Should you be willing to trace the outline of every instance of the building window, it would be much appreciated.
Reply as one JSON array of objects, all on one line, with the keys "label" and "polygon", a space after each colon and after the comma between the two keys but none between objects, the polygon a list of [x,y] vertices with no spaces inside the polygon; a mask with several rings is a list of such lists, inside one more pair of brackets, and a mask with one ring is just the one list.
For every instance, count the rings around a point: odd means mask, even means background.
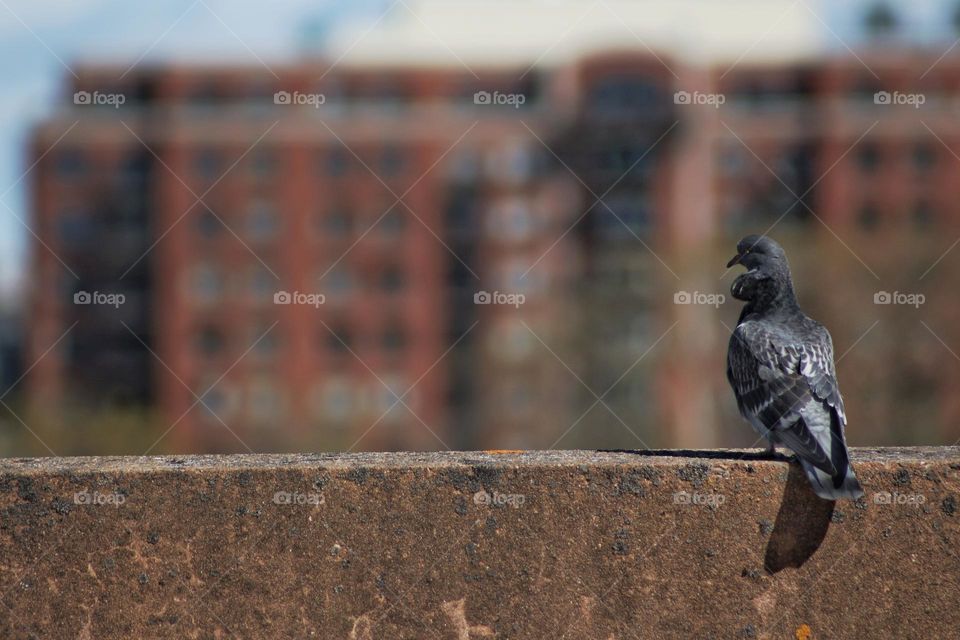
[{"label": "building window", "polygon": [[544,270],[537,270],[529,271],[529,262],[516,259],[510,259],[502,262],[495,270],[497,285],[500,289],[514,293],[522,293],[526,295],[535,295],[544,292],[549,284],[549,276],[545,274]]},{"label": "building window", "polygon": [[491,237],[505,237],[512,241],[521,241],[530,237],[534,230],[534,219],[529,202],[522,198],[517,197],[504,200],[498,203],[493,215],[489,217],[487,232]]},{"label": "building window", "polygon": [[876,206],[870,203],[865,203],[859,210],[857,218],[857,222],[862,229],[869,231],[875,230],[879,224],[880,218],[880,214]]},{"label": "building window", "polygon": [[223,225],[214,213],[209,209],[202,205],[202,210],[197,214],[196,221],[196,228],[198,233],[203,237],[208,239],[217,236],[221,232]]},{"label": "building window", "polygon": [[313,405],[316,416],[322,420],[329,420],[333,422],[344,422],[354,414],[354,388],[347,379],[335,378],[315,385]]},{"label": "building window", "polygon": [[524,144],[513,143],[499,146],[487,153],[485,159],[486,171],[491,178],[501,183],[519,185],[527,181],[532,177],[535,163],[535,156],[531,148]]},{"label": "building window", "polygon": [[257,324],[251,333],[250,342],[251,346],[251,353],[257,358],[264,360],[269,360],[275,357],[280,346],[280,335],[276,326],[271,329],[269,324]]},{"label": "building window", "polygon": [[606,202],[606,207],[602,204],[595,206],[591,213],[592,221],[601,237],[612,240],[623,240],[649,232],[651,227],[651,219],[647,204],[647,198],[641,193],[632,193],[627,195],[610,197]]},{"label": "building window", "polygon": [[658,102],[663,100],[658,86],[646,78],[638,76],[622,75],[610,75],[595,82],[590,89],[589,98],[591,107],[604,114],[630,115],[640,112],[647,112],[658,106]]},{"label": "building window", "polygon": [[257,200],[250,204],[247,215],[247,233],[251,239],[259,241],[268,240],[275,237],[279,228],[279,219],[276,210],[269,202],[262,200]]},{"label": "building window", "polygon": [[349,329],[345,325],[333,324],[328,329],[324,326],[324,341],[329,351],[335,354],[342,354],[353,350],[353,338]]},{"label": "building window", "polygon": [[271,301],[277,287],[277,281],[271,272],[261,265],[257,265],[251,268],[249,276],[249,291],[254,300],[260,303],[265,303]]},{"label": "building window", "polygon": [[202,80],[190,88],[187,98],[191,104],[200,107],[206,107],[215,105],[222,100],[222,93],[216,82],[212,79],[202,79]]},{"label": "building window", "polygon": [[391,265],[384,269],[381,275],[381,286],[382,290],[388,293],[395,293],[401,291],[404,287],[404,276],[402,271],[398,266]]},{"label": "building window", "polygon": [[389,146],[384,148],[380,156],[379,166],[380,172],[384,177],[392,177],[402,172],[405,164],[404,154],[400,148],[393,146]]},{"label": "building window", "polygon": [[914,226],[918,229],[926,229],[932,226],[935,221],[935,214],[932,208],[928,202],[922,200],[915,203],[912,212],[912,219]]},{"label": "building window", "polygon": [[322,231],[330,234],[331,236],[340,237],[347,235],[350,231],[351,225],[351,215],[345,206],[341,204],[334,204],[326,214],[321,216],[322,224]]},{"label": "building window", "polygon": [[243,92],[243,96],[247,104],[263,107],[272,107],[274,104],[274,88],[271,79],[267,78],[255,79],[247,86]]},{"label": "building window", "polygon": [[278,161],[276,156],[272,151],[264,149],[255,149],[250,152],[249,169],[253,178],[265,180],[272,178],[277,172]]},{"label": "building window", "polygon": [[143,188],[137,189],[122,190],[117,192],[114,199],[114,211],[116,224],[132,230],[145,232],[148,212],[148,204]]},{"label": "building window", "polygon": [[613,141],[597,154],[596,163],[602,171],[616,173],[618,177],[627,172],[636,179],[650,176],[653,171],[655,157],[651,154],[647,154],[647,150],[638,145],[619,145]]},{"label": "building window", "polygon": [[323,292],[330,297],[335,299],[344,297],[350,294],[354,286],[352,275],[345,266],[341,264],[335,266],[324,275],[322,273],[318,280]]},{"label": "building window", "polygon": [[389,237],[397,237],[402,233],[406,225],[406,220],[403,213],[398,206],[390,209],[379,222],[379,229],[382,235]]},{"label": "building window", "polygon": [[409,406],[415,404],[411,395],[403,396],[407,386],[402,375],[394,373],[389,373],[383,376],[383,384],[379,385],[375,393],[378,406],[377,411],[384,414],[383,422],[395,422],[404,415],[406,411],[404,404]]},{"label": "building window", "polygon": [[208,356],[212,356],[221,352],[224,346],[225,341],[221,330],[215,326],[203,326],[197,333],[196,338],[196,346],[198,351],[204,355]]},{"label": "building window", "polygon": [[220,414],[226,409],[228,402],[225,392],[215,387],[206,391],[201,398],[200,404],[204,410],[208,413],[210,417],[220,417]]},{"label": "building window", "polygon": [[219,422],[232,416],[236,411],[239,399],[237,391],[226,380],[218,380],[212,375],[206,375],[201,379],[196,392],[200,399],[199,405],[210,422]]},{"label": "building window", "polygon": [[117,171],[117,175],[118,183],[121,188],[140,193],[147,187],[151,164],[151,156],[145,151],[130,154],[121,161]]},{"label": "building window", "polygon": [[877,146],[872,143],[864,143],[859,148],[856,155],[858,164],[861,170],[866,173],[874,173],[878,168],[881,161],[881,154]]},{"label": "building window", "polygon": [[494,356],[503,361],[517,363],[531,357],[536,347],[536,338],[521,321],[505,321],[494,326],[493,330],[487,335],[486,346]]},{"label": "building window", "polygon": [[720,168],[724,176],[733,177],[740,177],[745,175],[748,165],[746,156],[747,152],[739,145],[726,145],[720,155]]},{"label": "building window", "polygon": [[281,394],[274,385],[267,380],[259,380],[252,383],[249,388],[249,409],[251,418],[258,422],[268,422],[273,423],[283,414],[283,404]]},{"label": "building window", "polygon": [[481,167],[481,159],[479,154],[474,150],[461,150],[454,155],[450,163],[449,176],[457,183],[471,183],[476,181],[480,175]]},{"label": "building window", "polygon": [[469,189],[461,188],[453,191],[444,212],[446,226],[450,233],[462,238],[470,238],[475,232],[476,221],[475,208],[478,197]]},{"label": "building window", "polygon": [[217,180],[221,175],[224,169],[223,162],[221,155],[218,151],[211,149],[204,149],[194,153],[193,164],[193,170],[202,181],[207,182]]},{"label": "building window", "polygon": [[399,351],[405,348],[407,339],[403,327],[399,321],[389,323],[382,335],[381,343],[384,350],[394,352]]},{"label": "building window", "polygon": [[58,178],[64,180],[72,180],[82,178],[86,171],[86,165],[84,155],[82,151],[75,149],[66,149],[57,154],[55,165],[55,171]]},{"label": "building window", "polygon": [[929,144],[921,143],[914,146],[912,156],[913,164],[917,171],[926,173],[936,164],[937,158],[937,151]]},{"label": "building window", "polygon": [[96,233],[96,225],[87,212],[74,208],[69,208],[58,215],[58,230],[60,242],[63,247],[76,249],[86,247],[94,240]]},{"label": "building window", "polygon": [[194,267],[192,271],[191,280],[191,289],[194,299],[202,303],[211,303],[219,300],[222,294],[224,286],[222,274],[218,268],[209,264],[202,264]]},{"label": "building window", "polygon": [[324,172],[330,176],[336,177],[344,175],[349,170],[350,156],[349,151],[341,146],[336,146],[328,152],[326,156]]}]

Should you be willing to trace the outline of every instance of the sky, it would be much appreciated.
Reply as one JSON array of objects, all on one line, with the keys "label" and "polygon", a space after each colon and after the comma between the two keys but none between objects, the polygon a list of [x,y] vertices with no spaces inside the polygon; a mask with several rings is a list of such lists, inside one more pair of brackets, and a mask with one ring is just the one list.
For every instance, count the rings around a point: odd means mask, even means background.
[{"label": "sky", "polygon": [[[288,0],[266,4],[207,0],[169,0],[162,2],[133,2],[114,0],[0,0],[0,209],[0,301],[15,298],[27,272],[30,214],[24,173],[28,168],[24,145],[32,126],[50,112],[65,89],[73,67],[80,61],[106,60],[129,63],[182,59],[225,59],[256,64],[294,59],[308,49],[320,50],[325,35],[335,28],[364,28],[378,19],[390,3],[386,0]],[[803,0],[823,18],[825,43],[834,48],[855,47],[858,40],[858,20],[867,1],[825,2],[821,0]],[[913,39],[940,41],[952,39],[945,16],[953,4],[944,0],[914,0],[893,5],[901,7]],[[551,0],[542,0],[547,11]]]}]

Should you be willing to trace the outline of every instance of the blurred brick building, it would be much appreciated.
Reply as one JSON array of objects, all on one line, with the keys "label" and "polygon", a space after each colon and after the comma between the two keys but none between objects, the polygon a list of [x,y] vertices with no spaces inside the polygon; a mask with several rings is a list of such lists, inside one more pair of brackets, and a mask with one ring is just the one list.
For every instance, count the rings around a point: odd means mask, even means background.
[{"label": "blurred brick building", "polygon": [[[370,449],[619,445],[626,427],[645,443],[654,424],[669,423],[673,431],[650,444],[709,445],[729,422],[717,410],[718,376],[704,365],[726,346],[724,326],[697,307],[670,304],[678,289],[724,290],[710,266],[728,256],[705,255],[717,238],[735,238],[745,230],[818,228],[814,216],[854,232],[873,230],[897,215],[924,229],[955,219],[956,171],[943,165],[944,146],[901,108],[874,103],[875,91],[922,91],[935,100],[958,89],[960,64],[946,58],[919,81],[933,57],[870,58],[883,82],[851,58],[713,68],[665,61],[646,52],[627,50],[591,55],[548,70],[433,68],[397,66],[332,68],[309,63],[268,71],[258,68],[172,66],[133,71],[88,67],[68,90],[62,110],[38,127],[32,145],[36,241],[28,351],[30,396],[36,404],[146,403],[162,409],[178,451],[302,446]],[[928,117],[948,146],[960,147],[945,99]],[[123,293],[123,305],[73,304],[81,292]],[[643,357],[675,321],[672,358]],[[323,294],[323,305],[274,303],[282,293]],[[522,305],[475,303],[481,293],[523,294]],[[564,440],[566,425],[590,424],[590,433]],[[677,96],[724,96],[720,108]],[[97,104],[96,96],[124,95],[123,105]]]},{"label": "blurred brick building", "polygon": [[[569,271],[560,250],[547,257],[531,287],[517,277],[525,267],[516,253],[544,252],[560,233],[564,209],[574,209],[568,182],[543,171],[545,150],[527,129],[547,125],[534,78],[518,84],[512,75],[486,74],[481,82],[452,71],[331,71],[307,66],[284,69],[280,78],[252,69],[174,67],[139,71],[117,82],[121,69],[87,68],[66,94],[73,103],[37,129],[33,144],[36,225],[29,353],[38,362],[28,379],[33,404],[46,407],[126,403],[156,405],[172,426],[175,450],[216,450],[311,443],[335,448],[443,448],[471,442],[470,424],[480,418],[507,431],[539,401],[534,397],[497,400],[506,383],[514,394],[524,391],[494,372],[492,389],[477,388],[478,372],[514,369],[516,342],[530,342],[519,317],[553,314],[550,292]],[[524,294],[523,312],[474,304],[474,295],[484,290]],[[522,110],[474,101],[475,91],[521,94],[533,105]],[[463,414],[453,430],[451,408],[499,405],[501,416]],[[123,295],[121,305],[97,304],[96,294]],[[98,104],[99,96],[119,96],[121,104]],[[472,332],[479,318],[489,319],[482,331]],[[494,397],[491,403],[476,403],[478,393]],[[41,357],[66,332],[61,344]]]}]

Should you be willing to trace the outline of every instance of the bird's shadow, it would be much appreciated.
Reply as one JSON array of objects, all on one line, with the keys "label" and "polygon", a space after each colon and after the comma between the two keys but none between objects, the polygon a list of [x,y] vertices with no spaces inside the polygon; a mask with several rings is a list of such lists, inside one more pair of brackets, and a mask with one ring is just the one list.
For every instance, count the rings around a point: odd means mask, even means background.
[{"label": "bird's shadow", "polygon": [[764,565],[768,574],[774,574],[788,567],[799,568],[818,550],[829,528],[836,502],[820,498],[814,493],[799,463],[791,463],[781,503],[766,550]]},{"label": "bird's shadow", "polygon": [[763,450],[751,451],[714,449],[710,450],[660,449],[599,449],[598,452],[609,453],[625,453],[644,456],[732,460],[789,462],[793,460],[793,456],[787,456],[778,452],[773,454]]},{"label": "bird's shadow", "polygon": [[828,531],[836,502],[820,498],[814,493],[801,467],[794,457],[776,453],[772,455],[764,451],[734,451],[714,450],[706,451],[684,450],[613,450],[612,452],[632,453],[637,455],[742,460],[789,462],[789,471],[780,506],[765,552],[764,567],[769,574],[774,574],[788,567],[799,568],[818,550]]}]

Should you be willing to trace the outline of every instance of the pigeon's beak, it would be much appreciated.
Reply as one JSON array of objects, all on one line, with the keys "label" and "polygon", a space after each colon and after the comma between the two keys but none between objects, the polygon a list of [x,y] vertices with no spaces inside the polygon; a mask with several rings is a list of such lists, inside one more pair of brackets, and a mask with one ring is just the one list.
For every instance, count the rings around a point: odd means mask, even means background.
[{"label": "pigeon's beak", "polygon": [[737,264],[739,264],[741,259],[743,258],[743,254],[737,254],[727,262],[726,268],[730,268]]}]

